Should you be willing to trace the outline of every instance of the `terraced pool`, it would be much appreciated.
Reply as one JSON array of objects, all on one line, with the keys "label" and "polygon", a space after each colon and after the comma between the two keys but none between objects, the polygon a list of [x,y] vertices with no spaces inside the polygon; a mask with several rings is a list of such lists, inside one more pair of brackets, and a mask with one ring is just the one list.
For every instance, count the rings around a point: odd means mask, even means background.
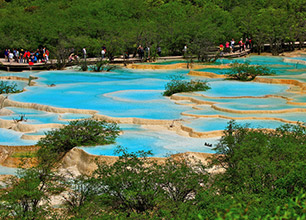
[{"label": "terraced pool", "polygon": [[[181,129],[180,123],[196,132],[202,133],[224,129],[229,119],[237,119],[239,123],[250,123],[252,127],[269,128],[275,128],[286,122],[306,121],[306,94],[295,90],[290,92],[291,84],[275,84],[252,82],[241,82],[188,76],[189,69],[166,70],[134,70],[121,68],[113,71],[104,73],[82,72],[73,70],[61,71],[10,73],[1,73],[0,77],[6,75],[27,77],[31,75],[38,77],[36,86],[27,86],[23,81],[20,85],[25,87],[26,91],[22,93],[9,95],[10,104],[6,107],[12,114],[0,116],[0,124],[4,128],[0,128],[0,145],[27,145],[34,144],[38,140],[24,140],[23,136],[40,136],[46,131],[66,124],[70,120],[104,116],[117,120],[124,133],[118,138],[117,143],[113,145],[82,148],[89,153],[100,155],[113,155],[113,151],[116,145],[121,145],[130,151],[145,150],[151,150],[155,156],[164,156],[168,154],[189,151],[214,153],[213,149],[205,147],[203,143],[207,142],[216,144],[219,137],[203,136],[199,138],[190,137],[189,133]],[[247,61],[251,64],[259,64],[268,66],[274,69],[277,74],[275,78],[296,80],[306,83],[306,65],[287,62],[281,57],[249,56],[251,57],[231,60],[223,59],[218,61],[219,64],[224,64]],[[211,89],[205,92],[178,94],[174,99],[162,96],[165,84],[169,81],[169,77],[179,74],[184,75],[188,78],[200,78],[209,82]],[[12,130],[2,124],[10,122],[24,114],[28,120],[20,123],[28,126],[26,131]],[[227,70],[207,67],[196,71],[204,71],[222,74]],[[163,63],[163,65],[183,62],[181,61]],[[170,127],[176,121],[175,128]]]}]

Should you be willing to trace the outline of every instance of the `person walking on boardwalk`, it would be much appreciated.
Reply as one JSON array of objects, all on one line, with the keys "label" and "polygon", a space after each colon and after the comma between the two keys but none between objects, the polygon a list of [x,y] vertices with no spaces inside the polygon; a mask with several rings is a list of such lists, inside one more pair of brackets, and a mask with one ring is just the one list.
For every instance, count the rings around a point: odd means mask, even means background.
[{"label": "person walking on boardwalk", "polygon": [[235,39],[234,41],[233,37],[230,43],[231,49],[231,53],[235,52],[234,51]]},{"label": "person walking on boardwalk", "polygon": [[225,44],[225,52],[228,53],[230,52],[230,43],[227,41]]},{"label": "person walking on boardwalk", "polygon": [[23,49],[20,50],[19,61],[21,63],[23,63],[23,59],[24,51]]},{"label": "person walking on boardwalk", "polygon": [[239,40],[240,52],[244,51],[244,43],[242,37],[240,41]]},{"label": "person walking on boardwalk", "polygon": [[186,57],[187,53],[187,45],[185,45],[183,49],[183,56]]},{"label": "person walking on boardwalk", "polygon": [[47,49],[45,49],[45,63],[47,63],[49,59],[49,50]]},{"label": "person walking on boardwalk", "polygon": [[105,57],[106,51],[106,50],[105,46],[103,46],[101,52],[102,61]]},{"label": "person walking on boardwalk", "polygon": [[8,53],[9,55],[8,49],[5,49],[4,55],[6,60],[7,58],[8,60]]},{"label": "person walking on boardwalk", "polygon": [[246,37],[245,44],[246,49],[249,49],[249,39],[247,38]]},{"label": "person walking on boardwalk", "polygon": [[86,61],[87,53],[86,48],[84,46],[83,51],[83,56]]},{"label": "person walking on boardwalk", "polygon": [[161,49],[160,45],[157,49],[157,53],[160,58],[161,56]]},{"label": "person walking on boardwalk", "polygon": [[13,52],[9,51],[8,60],[8,62],[12,62],[12,61],[14,57],[14,56]]},{"label": "person walking on boardwalk", "polygon": [[141,59],[142,61],[144,54],[144,50],[142,46],[140,44],[138,48],[137,48],[140,60]]},{"label": "person walking on boardwalk", "polygon": [[223,44],[220,44],[219,48],[220,52],[220,56],[223,56],[224,46]]}]

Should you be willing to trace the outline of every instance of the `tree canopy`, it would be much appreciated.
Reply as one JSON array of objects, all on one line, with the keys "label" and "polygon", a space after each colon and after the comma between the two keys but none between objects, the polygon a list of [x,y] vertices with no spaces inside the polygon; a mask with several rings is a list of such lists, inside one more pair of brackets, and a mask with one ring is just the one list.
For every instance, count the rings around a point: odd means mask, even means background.
[{"label": "tree canopy", "polygon": [[[56,169],[53,161],[58,161],[64,152],[69,151],[74,146],[85,145],[93,143],[106,143],[113,142],[118,130],[115,125],[96,122],[83,121],[70,124],[65,128],[49,133],[40,143],[42,147],[37,153],[39,158],[48,158],[53,155],[51,160],[41,160],[38,166],[28,169],[19,170],[18,178],[12,176],[0,192],[0,218],[5,219],[43,219],[47,218],[56,219],[305,219],[306,203],[305,187],[306,183],[305,161],[306,131],[305,125],[283,125],[275,130],[259,129],[254,129],[230,121],[223,135],[215,149],[217,153],[212,157],[210,162],[206,165],[197,160],[197,157],[186,157],[182,154],[167,158],[163,161],[149,158],[152,153],[141,151],[129,154],[124,147],[117,147],[118,159],[112,163],[97,161],[97,168],[93,174],[85,174],[77,176],[69,175],[64,175]],[[53,206],[51,202],[55,197],[64,199],[60,206]],[[216,172],[208,172],[210,167],[221,168]]]},{"label": "tree canopy", "polygon": [[220,0],[215,1],[193,0],[181,0],[177,1],[171,0],[119,0],[115,1],[109,0],[94,0],[90,1],[80,0],[56,0],[52,1],[36,0],[16,0],[8,1],[0,0],[0,27],[2,31],[0,35],[0,50],[7,48],[21,48],[33,50],[45,45],[55,55],[56,47],[60,44],[68,48],[75,48],[75,52],[81,52],[82,47],[86,47],[89,55],[99,55],[102,46],[106,46],[108,52],[114,55],[122,54],[127,51],[133,53],[139,45],[154,47],[160,46],[164,55],[170,55],[181,54],[184,44],[191,45],[203,42],[209,42],[215,45],[229,41],[233,38],[237,41],[241,38],[252,38],[252,43],[257,46],[258,50],[262,49],[264,43],[272,44],[271,51],[275,54],[281,52],[283,43],[305,40],[306,15],[305,0],[291,0],[287,1],[265,0],[261,1],[241,0],[230,1]]}]

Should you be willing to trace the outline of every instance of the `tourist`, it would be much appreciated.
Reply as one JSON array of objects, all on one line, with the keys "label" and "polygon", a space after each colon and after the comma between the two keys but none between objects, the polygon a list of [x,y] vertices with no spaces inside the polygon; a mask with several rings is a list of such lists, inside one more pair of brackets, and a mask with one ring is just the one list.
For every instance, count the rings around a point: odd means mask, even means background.
[{"label": "tourist", "polygon": [[19,63],[19,54],[20,54],[19,50],[16,49],[15,55],[16,55],[15,61],[18,63]]},{"label": "tourist", "polygon": [[44,51],[43,47],[42,49],[41,47],[40,50],[39,58],[41,62],[41,63],[45,62]]},{"label": "tourist", "polygon": [[106,50],[105,48],[104,50],[102,46],[101,55],[103,60],[105,58]]},{"label": "tourist", "polygon": [[36,62],[39,62],[40,56],[40,52],[38,48],[34,54],[36,58]]},{"label": "tourist", "polygon": [[68,60],[68,62],[72,62],[74,59],[74,53],[70,53]]},{"label": "tourist", "polygon": [[230,52],[230,43],[227,41],[225,45],[225,52],[228,53]]},{"label": "tourist", "polygon": [[238,44],[239,44],[240,48],[240,52],[244,51],[244,43],[242,37],[241,39]]},{"label": "tourist", "polygon": [[13,49],[13,59],[16,61],[17,60],[16,49]]},{"label": "tourist", "polygon": [[47,63],[49,59],[49,52],[46,48],[45,50],[45,63]]},{"label": "tourist", "polygon": [[34,55],[32,55],[31,58],[31,62],[33,63],[37,63],[37,61],[38,61],[36,56]]},{"label": "tourist", "polygon": [[85,46],[83,49],[83,56],[85,60],[86,58],[87,52]]},{"label": "tourist", "polygon": [[23,62],[26,63],[27,61],[27,51],[25,51],[23,55]]},{"label": "tourist", "polygon": [[187,45],[185,45],[183,49],[183,53],[185,53],[182,55],[186,56],[187,52]]},{"label": "tourist", "polygon": [[140,44],[137,49],[139,56],[139,57],[142,61],[144,54],[144,50],[142,46]]},{"label": "tourist", "polygon": [[252,49],[252,40],[253,39],[249,38],[249,49]]},{"label": "tourist", "polygon": [[157,53],[160,58],[161,56],[161,49],[160,45],[157,49]]},{"label": "tourist", "polygon": [[246,38],[245,42],[245,46],[248,50],[249,48],[249,40],[250,39]]},{"label": "tourist", "polygon": [[14,56],[14,54],[13,53],[9,51],[8,60],[8,62],[11,62],[13,60]]},{"label": "tourist", "polygon": [[5,49],[4,55],[5,59],[8,59],[8,53],[9,55],[8,50],[9,49]]},{"label": "tourist", "polygon": [[149,59],[150,59],[150,48],[148,45],[145,49],[146,54],[146,58]]},{"label": "tourist", "polygon": [[231,53],[235,51],[234,50],[235,40],[233,38],[230,43],[231,47]]},{"label": "tourist", "polygon": [[23,63],[23,57],[24,53],[23,55],[23,49],[20,50],[19,61],[21,63]]},{"label": "tourist", "polygon": [[27,61],[25,62],[29,63],[30,53],[31,52],[27,51],[24,53],[24,62]]},{"label": "tourist", "polygon": [[223,44],[220,44],[219,48],[220,52],[220,56],[224,55],[223,54],[224,46]]},{"label": "tourist", "polygon": [[124,58],[127,59],[129,59],[129,52],[127,50],[124,54]]}]

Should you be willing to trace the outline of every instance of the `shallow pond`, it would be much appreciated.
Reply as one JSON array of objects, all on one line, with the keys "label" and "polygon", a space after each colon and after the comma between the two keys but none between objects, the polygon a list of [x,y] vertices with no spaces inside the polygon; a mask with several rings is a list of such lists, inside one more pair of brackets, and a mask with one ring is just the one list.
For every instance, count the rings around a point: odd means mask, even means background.
[{"label": "shallow pond", "polygon": [[[121,68],[107,73],[80,72],[72,70],[60,71],[13,73],[4,73],[0,75],[14,75],[27,77],[31,74],[39,78],[36,86],[26,87],[26,91],[22,93],[9,95],[9,99],[16,101],[28,103],[35,103],[54,107],[87,110],[95,110],[99,114],[119,118],[127,118],[169,120],[182,120],[184,125],[200,132],[205,132],[225,129],[228,119],[217,118],[221,116],[231,118],[237,118],[239,123],[250,123],[252,127],[275,128],[283,124],[280,120],[299,121],[306,122],[305,112],[290,113],[291,109],[305,109],[305,105],[298,105],[288,104],[286,97],[299,102],[306,102],[305,94],[287,92],[289,85],[231,81],[220,79],[209,79],[202,77],[193,77],[187,76],[188,70],[181,69],[175,70],[134,70]],[[192,151],[213,153],[212,148],[205,147],[203,143],[207,142],[216,144],[219,137],[211,138],[192,138],[179,135],[170,129],[152,130],[136,125],[118,124],[122,127],[123,133],[114,145],[98,146],[83,149],[90,153],[100,155],[112,155],[117,144],[127,148],[129,152],[140,150],[151,150],[155,156],[164,156],[169,153]],[[251,56],[247,58],[231,59],[222,59],[217,62],[223,64],[248,61],[252,64],[259,64],[269,66],[275,70],[278,78],[289,79],[296,79],[302,82],[306,82],[305,66],[301,64],[297,65],[291,62],[286,62],[280,57]],[[91,118],[91,114],[53,113],[29,109],[8,107],[14,114],[7,116],[0,116],[4,120],[12,120],[20,115],[25,114],[28,120],[22,123],[32,125],[53,123],[58,124],[67,124],[69,120]],[[205,92],[179,94],[183,100],[175,100],[162,96],[165,85],[169,81],[169,77],[181,74],[187,78],[207,80],[212,89]],[[41,135],[49,129],[42,129],[25,133],[4,129],[0,129],[0,144],[11,145],[27,145],[37,142],[20,139],[23,134],[34,135]],[[259,110],[267,111],[274,110],[285,110],[290,112],[284,113],[254,113],[247,112],[239,114],[225,111],[223,109],[240,111]],[[226,70],[207,68],[201,70],[221,74]],[[205,105],[188,99],[212,103]],[[164,64],[178,63],[183,61],[172,61]],[[264,97],[267,95],[273,95],[273,97]],[[245,120],[239,118],[254,118]]]}]

